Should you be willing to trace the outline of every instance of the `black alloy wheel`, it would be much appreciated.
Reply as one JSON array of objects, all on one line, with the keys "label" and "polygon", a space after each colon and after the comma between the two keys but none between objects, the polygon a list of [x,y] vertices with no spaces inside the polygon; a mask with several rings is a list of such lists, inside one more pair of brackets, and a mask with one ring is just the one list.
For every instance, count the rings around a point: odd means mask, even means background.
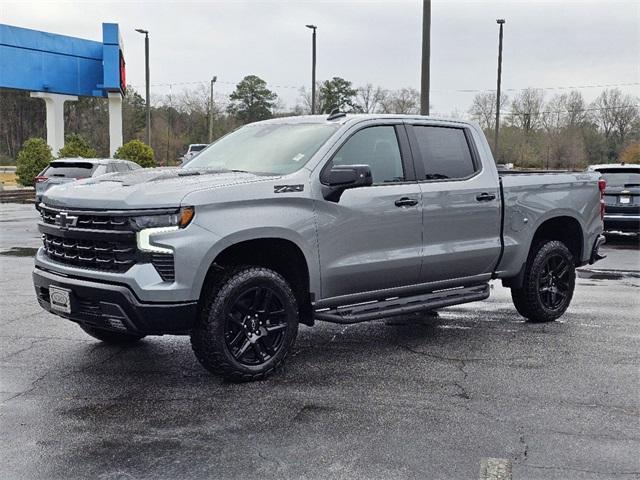
[{"label": "black alloy wheel", "polygon": [[257,266],[235,266],[228,268],[217,278],[203,289],[199,317],[191,334],[191,344],[198,361],[208,370],[233,382],[244,382],[262,379],[276,371],[283,363],[297,336],[299,320],[299,312],[296,298],[288,282],[282,275],[268,268]]},{"label": "black alloy wheel", "polygon": [[276,355],[283,345],[288,327],[284,305],[284,300],[278,293],[267,286],[255,286],[242,291],[231,301],[227,311],[224,331],[225,341],[230,353],[239,363],[249,366],[258,366],[267,362]]},{"label": "black alloy wheel", "polygon": [[564,305],[569,297],[570,285],[569,275],[571,268],[566,258],[558,254],[547,257],[538,278],[538,288],[542,303],[547,309],[554,310],[562,309]]}]

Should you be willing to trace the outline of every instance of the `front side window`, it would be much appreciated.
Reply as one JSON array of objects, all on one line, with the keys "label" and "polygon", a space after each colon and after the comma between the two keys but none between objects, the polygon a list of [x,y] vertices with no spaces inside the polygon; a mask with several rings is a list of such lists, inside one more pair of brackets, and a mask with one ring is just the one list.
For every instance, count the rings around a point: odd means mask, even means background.
[{"label": "front side window", "polygon": [[417,156],[424,166],[424,180],[459,179],[471,176],[476,170],[465,134],[464,129],[457,128],[422,126],[412,126],[418,145],[419,151]]},{"label": "front side window", "polygon": [[182,168],[191,169],[207,169],[245,171],[253,173],[278,175],[292,173],[303,167],[317,151],[335,132],[340,127],[336,124],[314,123],[280,124],[272,123],[247,125],[227,135],[206,148]]},{"label": "front side window", "polygon": [[394,126],[377,126],[369,127],[359,131],[347,140],[334,157],[332,161],[332,165],[370,165],[374,184],[400,182],[405,180],[400,151]]}]

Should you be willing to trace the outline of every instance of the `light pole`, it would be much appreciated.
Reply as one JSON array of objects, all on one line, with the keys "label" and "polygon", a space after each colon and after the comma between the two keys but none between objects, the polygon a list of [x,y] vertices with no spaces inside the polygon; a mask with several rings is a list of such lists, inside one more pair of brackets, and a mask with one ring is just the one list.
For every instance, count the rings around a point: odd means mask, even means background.
[{"label": "light pole", "polygon": [[501,84],[502,62],[503,27],[505,20],[503,19],[497,19],[496,21],[499,26],[499,38],[498,61],[497,79],[496,106],[495,136],[494,144],[495,154],[495,161],[499,162],[499,124],[500,114]]},{"label": "light pole", "polygon": [[423,20],[422,43],[422,60],[421,83],[421,115],[429,115],[430,66],[430,38],[431,16],[431,0],[423,0]]},{"label": "light pole", "polygon": [[312,29],[313,33],[312,34],[312,88],[311,111],[311,115],[315,114],[316,92],[315,94],[316,88],[316,32],[317,26],[309,24],[305,27]]},{"label": "light pole", "polygon": [[214,84],[217,80],[217,76],[213,76],[210,83],[210,93],[209,116],[209,124],[208,139],[208,143],[212,143],[213,139],[213,105],[214,107],[213,98],[213,90]]},{"label": "light pole", "polygon": [[149,31],[142,29],[136,29],[136,32],[140,33],[145,35],[145,67],[146,89],[146,137],[147,145],[151,146],[151,121],[150,98],[150,80],[149,57]]}]

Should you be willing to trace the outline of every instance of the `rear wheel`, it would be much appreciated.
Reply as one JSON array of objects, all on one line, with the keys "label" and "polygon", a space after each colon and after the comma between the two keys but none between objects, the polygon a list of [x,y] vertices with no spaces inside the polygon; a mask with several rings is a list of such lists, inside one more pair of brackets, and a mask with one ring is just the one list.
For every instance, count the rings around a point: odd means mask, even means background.
[{"label": "rear wheel", "polygon": [[144,338],[144,335],[136,335],[127,333],[123,333],[102,329],[96,327],[79,324],[80,328],[86,333],[91,336],[106,343],[113,344],[125,344],[134,343]]},{"label": "rear wheel", "polygon": [[538,244],[529,258],[526,266],[522,288],[511,288],[513,302],[518,312],[524,317],[533,322],[549,322],[555,320],[564,314],[571,301],[575,287],[575,266],[573,256],[564,243],[557,241],[549,241]]},{"label": "rear wheel", "polygon": [[199,318],[191,336],[192,347],[199,362],[210,371],[232,381],[249,381],[261,379],[274,372],[283,362],[297,335],[298,327],[298,308],[293,292],[284,278],[272,270],[260,267],[237,267],[228,270],[225,275],[208,289]]}]

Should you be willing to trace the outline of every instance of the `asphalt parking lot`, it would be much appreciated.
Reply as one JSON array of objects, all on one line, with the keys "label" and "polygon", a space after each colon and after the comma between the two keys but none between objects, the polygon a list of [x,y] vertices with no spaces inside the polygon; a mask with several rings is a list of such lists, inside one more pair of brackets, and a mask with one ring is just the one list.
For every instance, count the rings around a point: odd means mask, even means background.
[{"label": "asphalt parking lot", "polygon": [[[495,283],[490,300],[441,310],[438,317],[420,316],[344,327],[320,322],[315,328],[301,327],[297,345],[285,368],[267,381],[240,385],[228,384],[204,371],[193,357],[187,337],[151,337],[132,347],[109,347],[87,336],[74,324],[39,309],[30,279],[34,249],[39,243],[33,205],[0,205],[0,479],[157,479],[161,478],[448,479],[506,478],[521,479],[583,479],[640,478],[640,251],[636,240],[616,239],[605,248],[610,258],[581,273],[571,308],[559,322],[541,325],[524,323],[512,307],[508,290]],[[482,477],[487,465],[502,469],[503,476]]]}]

